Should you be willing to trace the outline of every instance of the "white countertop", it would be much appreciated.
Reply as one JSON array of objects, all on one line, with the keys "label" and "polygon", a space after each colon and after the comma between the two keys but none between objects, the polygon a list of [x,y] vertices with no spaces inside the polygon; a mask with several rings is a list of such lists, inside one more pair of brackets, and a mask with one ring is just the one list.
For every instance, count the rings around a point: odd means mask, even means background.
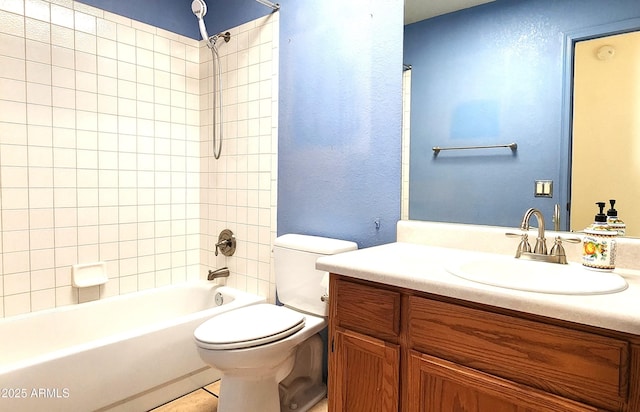
[{"label": "white countertop", "polygon": [[462,256],[467,257],[487,255],[487,253],[410,243],[397,242],[319,258],[316,264],[317,269],[332,272],[351,277],[415,290],[514,310],[633,334],[640,335],[640,270],[618,269],[614,271],[625,279],[628,284],[628,289],[616,293],[596,295],[562,295],[520,291],[486,285],[466,280],[453,275],[446,271],[446,265]]}]

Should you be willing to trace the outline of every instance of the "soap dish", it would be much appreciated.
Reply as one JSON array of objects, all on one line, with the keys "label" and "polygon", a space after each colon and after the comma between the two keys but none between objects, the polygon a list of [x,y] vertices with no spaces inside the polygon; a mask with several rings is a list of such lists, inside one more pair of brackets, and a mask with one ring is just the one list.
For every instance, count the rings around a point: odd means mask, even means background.
[{"label": "soap dish", "polygon": [[72,265],[72,283],[74,287],[81,288],[105,284],[108,280],[105,262],[96,262],[94,263],[80,264]]}]

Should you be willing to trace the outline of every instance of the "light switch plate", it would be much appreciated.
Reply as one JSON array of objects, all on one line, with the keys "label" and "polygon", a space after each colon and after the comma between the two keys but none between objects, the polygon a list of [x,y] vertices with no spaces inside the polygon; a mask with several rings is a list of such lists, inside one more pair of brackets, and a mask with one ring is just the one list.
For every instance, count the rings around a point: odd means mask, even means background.
[{"label": "light switch plate", "polygon": [[534,187],[534,197],[546,197],[550,198],[553,197],[553,180],[536,180]]}]

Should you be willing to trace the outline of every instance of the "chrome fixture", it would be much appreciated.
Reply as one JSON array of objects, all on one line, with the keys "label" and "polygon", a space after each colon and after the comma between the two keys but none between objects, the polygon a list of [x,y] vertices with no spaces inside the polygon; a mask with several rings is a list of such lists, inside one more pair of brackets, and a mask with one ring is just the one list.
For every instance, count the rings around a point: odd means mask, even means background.
[{"label": "chrome fixture", "polygon": [[443,150],[457,150],[480,149],[497,149],[503,147],[508,147],[514,153],[518,148],[518,143],[510,143],[508,144],[496,144],[484,146],[466,146],[446,147],[434,146],[430,149],[433,150],[433,155],[436,156]]},{"label": "chrome fixture", "polygon": [[193,0],[191,5],[193,14],[197,17],[200,31],[202,37],[208,44],[211,47],[209,40],[210,36],[208,34],[204,21],[204,17],[207,12],[207,7],[206,3],[202,0]]},{"label": "chrome fixture", "polygon": [[223,267],[216,270],[209,270],[208,273],[207,280],[211,281],[212,280],[217,279],[215,278],[229,277],[230,273],[229,269],[227,267]]},{"label": "chrome fixture", "polygon": [[215,256],[218,256],[219,251],[226,256],[231,256],[235,253],[236,247],[236,240],[234,235],[232,231],[228,229],[224,229],[219,235],[218,241],[215,245]]},{"label": "chrome fixture", "polygon": [[266,6],[272,8],[274,12],[275,11],[279,10],[280,6],[278,3],[274,3],[268,0],[255,0],[259,3]]},{"label": "chrome fixture", "polygon": [[[207,6],[204,0],[192,0],[192,11],[198,20],[199,28],[202,38],[206,43],[212,54],[213,74],[212,125],[213,129],[212,133],[213,153],[215,159],[219,159],[221,154],[223,135],[223,129],[222,108],[223,104],[222,97],[222,78],[220,64],[220,57],[216,43],[219,38],[223,38],[225,42],[229,42],[231,37],[229,32],[222,32],[209,37],[204,21],[204,17],[207,12]],[[219,139],[216,139],[216,126],[219,122]],[[216,94],[218,94],[218,103],[216,106]],[[216,70],[217,72],[218,83],[216,86]],[[215,119],[218,114],[220,119]],[[218,144],[216,146],[216,140],[218,140]]]},{"label": "chrome fixture", "polygon": [[532,216],[536,217],[538,225],[538,234],[533,252],[533,253],[547,255],[547,249],[545,235],[545,224],[544,217],[540,211],[533,208],[531,208],[526,211],[524,215],[520,226],[521,230],[528,231],[530,227],[530,220]]},{"label": "chrome fixture", "polygon": [[554,229],[556,231],[560,231],[561,222],[560,209],[560,205],[556,203],[554,206],[554,213],[553,217]]},{"label": "chrome fixture", "polygon": [[[514,237],[520,237],[521,239],[516,252],[515,257],[525,259],[537,261],[541,261],[550,263],[567,264],[566,255],[562,242],[578,243],[582,240],[578,238],[564,238],[560,236],[556,236],[554,245],[548,254],[545,236],[545,223],[543,214],[538,209],[530,208],[524,214],[520,227],[523,232],[522,234],[506,233],[507,236]],[[530,218],[535,215],[538,226],[538,232],[535,246],[532,252],[528,239],[528,231],[530,228]]]}]

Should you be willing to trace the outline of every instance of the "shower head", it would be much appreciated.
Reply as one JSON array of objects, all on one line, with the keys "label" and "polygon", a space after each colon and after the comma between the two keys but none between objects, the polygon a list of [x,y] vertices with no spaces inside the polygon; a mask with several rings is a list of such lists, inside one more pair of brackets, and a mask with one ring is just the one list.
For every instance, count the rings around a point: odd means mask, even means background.
[{"label": "shower head", "polygon": [[192,11],[197,18],[201,19],[205,16],[207,12],[207,8],[206,3],[202,0],[193,0],[191,5]]},{"label": "shower head", "polygon": [[207,12],[207,8],[206,3],[202,0],[193,0],[191,7],[194,14],[198,19],[199,29],[202,37],[207,43],[211,48],[211,43],[203,18]]}]

